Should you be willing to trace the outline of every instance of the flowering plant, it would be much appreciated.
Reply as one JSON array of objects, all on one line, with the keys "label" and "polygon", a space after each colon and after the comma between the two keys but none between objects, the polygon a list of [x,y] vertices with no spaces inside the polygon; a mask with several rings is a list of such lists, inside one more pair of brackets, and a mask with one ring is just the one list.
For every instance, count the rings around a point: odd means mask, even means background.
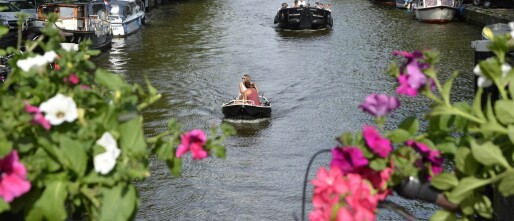
[{"label": "flowering plant", "polygon": [[[2,118],[0,125],[0,215],[17,214],[28,220],[64,220],[73,215],[87,215],[87,220],[126,220],[134,218],[138,205],[138,194],[133,181],[142,180],[149,176],[149,154],[155,154],[156,158],[166,163],[173,175],[179,176],[184,153],[191,152],[194,160],[200,160],[212,155],[224,158],[225,150],[220,142],[234,131],[230,127],[222,125],[223,134],[218,134],[214,126],[209,137],[200,129],[181,134],[180,125],[171,120],[166,131],[152,137],[144,136],[141,111],[159,99],[161,95],[147,80],[146,88],[136,84],[129,84],[116,75],[95,67],[89,59],[100,52],[87,49],[88,43],[82,43],[78,52],[66,51],[60,47],[60,36],[58,30],[47,27],[43,30],[44,36],[35,41],[27,41],[27,50],[22,53],[12,47],[0,51],[1,55],[14,54],[9,64],[12,69],[0,88],[0,114]],[[45,53],[35,53],[42,48]]]},{"label": "flowering plant", "polygon": [[[463,101],[454,103],[450,100],[452,85],[458,74],[454,73],[444,84],[439,81],[435,66],[438,61],[438,53],[433,51],[393,52],[394,55],[401,56],[406,60],[402,65],[391,64],[387,72],[396,79],[398,84],[396,90],[398,94],[411,97],[421,95],[431,100],[431,110],[424,116],[428,122],[427,128],[420,128],[420,121],[415,117],[407,117],[394,130],[388,131],[384,129],[385,117],[400,105],[396,98],[383,95],[372,94],[358,107],[376,117],[377,127],[365,125],[360,133],[345,133],[338,138],[340,144],[332,150],[330,169],[320,168],[314,181],[313,209],[309,216],[310,220],[374,220],[378,202],[385,199],[393,190],[402,193],[406,183],[413,179],[430,185],[430,189],[436,188],[438,195],[425,197],[429,202],[436,203],[442,198],[451,206],[438,210],[430,220],[473,220],[479,217],[491,220],[494,213],[489,196],[484,195],[484,189],[489,186],[505,197],[514,195],[514,87],[509,87],[514,78],[514,71],[508,63],[506,53],[514,47],[514,33],[495,37],[487,28],[485,32],[492,40],[489,47],[495,56],[482,61],[475,67],[474,72],[478,77],[476,94],[472,102]],[[485,96],[483,88],[495,85],[501,96],[496,100],[490,96]],[[442,164],[446,162],[454,161],[453,168],[444,169]],[[424,195],[424,191],[416,188],[417,193],[408,195]]]}]

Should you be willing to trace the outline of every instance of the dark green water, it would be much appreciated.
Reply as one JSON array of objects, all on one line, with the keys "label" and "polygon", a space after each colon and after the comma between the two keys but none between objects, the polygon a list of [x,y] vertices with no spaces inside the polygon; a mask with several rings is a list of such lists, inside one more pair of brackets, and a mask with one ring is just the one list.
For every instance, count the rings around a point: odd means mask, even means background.
[{"label": "dark green water", "polygon": [[[212,158],[197,162],[186,157],[181,178],[173,178],[161,162],[152,161],[152,177],[139,184],[141,204],[136,220],[293,220],[293,213],[300,214],[303,177],[309,159],[317,150],[334,147],[337,143],[334,138],[345,131],[361,129],[362,125],[373,123],[373,119],[356,108],[370,92],[394,95],[394,81],[383,72],[388,64],[396,59],[391,54],[392,50],[439,49],[443,55],[439,67],[444,79],[455,70],[462,72],[455,89],[453,100],[470,100],[473,92],[472,80],[473,52],[469,43],[481,37],[481,27],[455,22],[442,25],[424,24],[412,19],[405,11],[386,6],[374,5],[365,0],[329,1],[332,5],[335,28],[331,31],[299,32],[276,30],[272,20],[282,1],[202,0],[191,0],[159,6],[150,13],[152,24],[126,39],[117,39],[112,49],[95,59],[99,65],[122,75],[130,82],[143,84],[145,75],[164,96],[161,100],[145,112],[146,132],[152,134],[164,130],[169,118],[173,117],[183,124],[185,129],[208,129],[211,124],[219,125],[223,120],[221,105],[238,94],[238,84],[243,73],[249,73],[264,95],[272,99],[273,113],[270,120],[251,122],[227,122],[236,127],[238,134],[226,140],[227,156],[225,160]],[[394,113],[390,126],[406,116],[421,113],[427,109],[426,99],[402,99],[402,109]],[[390,199],[400,204],[421,219],[427,219],[435,208],[425,203],[405,200],[394,196]],[[377,220],[399,220],[398,216],[388,211],[381,211]],[[316,165],[325,165],[328,161],[328,155],[316,160]]]}]

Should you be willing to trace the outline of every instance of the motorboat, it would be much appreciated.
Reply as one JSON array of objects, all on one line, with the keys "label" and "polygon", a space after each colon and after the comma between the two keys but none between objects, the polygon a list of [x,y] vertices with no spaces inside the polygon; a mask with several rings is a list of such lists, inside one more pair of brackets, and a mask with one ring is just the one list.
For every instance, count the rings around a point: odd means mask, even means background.
[{"label": "motorboat", "polygon": [[422,21],[432,23],[444,23],[452,21],[454,16],[457,11],[459,4],[459,0],[418,0],[412,5],[413,11],[414,9],[416,19]]},{"label": "motorboat", "polygon": [[259,96],[261,101],[261,105],[255,105],[253,101],[249,100],[243,100],[235,99],[223,104],[222,107],[222,112],[225,118],[242,119],[248,119],[267,118],[271,117],[271,113],[272,111],[271,107],[271,103],[268,99],[263,96]]},{"label": "motorboat", "polygon": [[145,19],[144,4],[142,1],[128,0],[118,0],[110,2],[111,6],[110,14],[108,17],[110,21],[111,25],[112,32],[114,37],[123,37],[131,34],[141,29],[144,23]]},{"label": "motorboat", "polygon": [[279,28],[296,30],[313,29],[331,29],[333,25],[333,19],[331,15],[331,11],[329,9],[313,7],[298,7],[296,8],[283,8],[279,9],[275,17],[274,22]]},{"label": "motorboat", "polygon": [[97,1],[79,1],[81,2],[65,3],[45,3],[38,6],[38,14],[37,19],[28,26],[32,35],[31,39],[35,39],[40,34],[42,29],[47,21],[48,14],[53,13],[58,14],[58,19],[53,25],[60,30],[61,34],[64,38],[62,45],[75,50],[78,49],[78,44],[84,41],[90,40],[91,42],[90,49],[103,49],[111,46],[112,38],[113,37],[108,18],[108,13],[103,2]]}]

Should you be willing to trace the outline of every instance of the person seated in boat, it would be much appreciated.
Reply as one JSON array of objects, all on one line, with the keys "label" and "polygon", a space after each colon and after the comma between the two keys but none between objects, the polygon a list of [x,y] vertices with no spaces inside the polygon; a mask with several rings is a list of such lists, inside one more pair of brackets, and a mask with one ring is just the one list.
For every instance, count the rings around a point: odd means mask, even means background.
[{"label": "person seated in boat", "polygon": [[292,5],[292,8],[296,8],[300,7],[299,2],[298,4],[298,0],[295,0]]},{"label": "person seated in boat", "polygon": [[330,4],[326,4],[325,6],[325,10],[330,11],[331,11],[331,5]]},{"label": "person seated in boat", "polygon": [[246,90],[247,90],[246,83],[247,82],[253,84],[258,93],[258,90],[257,85],[253,82],[251,82],[251,79],[249,75],[248,74],[244,74],[242,78],[242,82],[239,85],[239,89],[240,95],[239,93],[238,99],[243,99],[243,95]]},{"label": "person seated in boat", "polygon": [[247,103],[252,103],[257,106],[261,106],[261,103],[260,103],[258,91],[256,89],[255,84],[248,81],[246,81],[245,83],[245,87],[248,89],[243,93],[243,100],[246,101],[251,101]]},{"label": "person seated in boat", "polygon": [[306,1],[304,0],[299,0],[298,3],[300,6],[301,7],[308,7],[308,5]]},{"label": "person seated in boat", "polygon": [[315,8],[319,9],[323,9],[324,7],[324,6],[322,2],[316,2],[315,4]]},{"label": "person seated in boat", "polygon": [[281,4],[281,9],[288,8],[288,4],[284,2],[284,3]]}]

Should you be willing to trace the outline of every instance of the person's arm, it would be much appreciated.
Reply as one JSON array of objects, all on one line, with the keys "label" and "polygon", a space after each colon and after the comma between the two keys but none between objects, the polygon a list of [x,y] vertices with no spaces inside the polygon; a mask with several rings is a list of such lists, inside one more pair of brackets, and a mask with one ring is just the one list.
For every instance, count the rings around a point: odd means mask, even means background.
[{"label": "person's arm", "polygon": [[245,89],[244,85],[242,81],[239,86],[240,90],[240,93],[243,94],[244,94],[245,90],[246,92],[246,87]]},{"label": "person's arm", "polygon": [[253,83],[256,90],[259,95],[259,90],[256,83]]}]

